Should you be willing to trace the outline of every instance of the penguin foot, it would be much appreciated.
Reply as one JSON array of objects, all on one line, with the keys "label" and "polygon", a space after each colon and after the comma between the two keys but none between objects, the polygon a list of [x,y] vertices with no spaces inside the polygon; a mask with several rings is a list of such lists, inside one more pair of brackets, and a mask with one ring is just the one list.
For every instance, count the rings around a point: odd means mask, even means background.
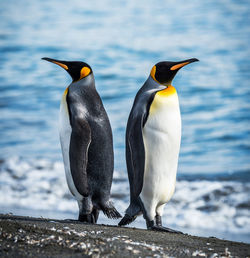
[{"label": "penguin foot", "polygon": [[90,214],[79,214],[78,220],[81,222],[87,222],[85,223],[95,224],[95,219],[93,214],[92,213]]},{"label": "penguin foot", "polygon": [[147,220],[146,219],[147,229],[156,231],[167,232],[169,233],[184,234],[180,231],[178,231],[165,227],[162,226],[161,217],[158,215],[156,215],[155,220],[156,221],[152,220],[152,221]]},{"label": "penguin foot", "polygon": [[78,220],[69,219],[65,219],[62,221],[69,222],[77,222]]},{"label": "penguin foot", "polygon": [[92,214],[94,218],[95,222],[93,223],[97,223],[97,222],[99,215],[99,210],[97,209],[93,209]]},{"label": "penguin foot", "polygon": [[122,217],[121,215],[116,209],[111,202],[108,202],[107,205],[106,205],[103,207],[102,208],[103,213],[109,218],[114,219],[118,219]]},{"label": "penguin foot", "polygon": [[183,232],[174,230],[166,227],[154,225],[155,226],[150,227],[152,228],[147,228],[154,231],[168,232],[169,233],[183,234]]}]

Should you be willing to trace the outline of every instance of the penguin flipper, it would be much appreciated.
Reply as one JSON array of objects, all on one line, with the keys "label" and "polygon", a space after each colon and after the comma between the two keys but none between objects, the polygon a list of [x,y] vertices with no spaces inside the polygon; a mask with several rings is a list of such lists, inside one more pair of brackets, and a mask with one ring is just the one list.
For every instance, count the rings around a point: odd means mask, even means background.
[{"label": "penguin flipper", "polygon": [[118,225],[123,226],[132,223],[141,212],[141,206],[139,201],[138,201],[143,185],[145,157],[145,152],[142,131],[143,124],[144,118],[146,113],[142,112],[135,116],[132,112],[128,121],[126,136],[126,154],[127,168],[130,186],[130,204],[126,211],[124,216]]},{"label": "penguin flipper", "polygon": [[88,188],[87,173],[88,151],[89,146],[91,141],[91,133],[90,128],[88,124],[84,119],[74,118],[71,123],[72,125],[72,130],[70,142],[70,149],[69,153],[71,174],[74,182],[74,184],[77,190],[82,196],[87,197],[89,194]]},{"label": "penguin flipper", "polygon": [[128,173],[130,184],[131,202],[136,201],[140,194],[143,186],[144,171],[145,161],[145,151],[142,132],[144,117],[145,113],[141,113],[135,117],[130,118],[128,122],[127,128],[126,147],[126,157]]}]

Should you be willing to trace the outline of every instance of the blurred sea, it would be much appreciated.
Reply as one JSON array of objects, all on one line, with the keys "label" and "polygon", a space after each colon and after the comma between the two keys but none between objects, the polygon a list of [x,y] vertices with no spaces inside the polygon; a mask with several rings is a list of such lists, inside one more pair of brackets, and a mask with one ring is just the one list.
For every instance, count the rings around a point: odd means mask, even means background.
[{"label": "blurred sea", "polygon": [[[67,188],[61,156],[57,126],[60,100],[64,90],[71,81],[69,75],[61,68],[40,60],[44,56],[65,60],[81,60],[90,64],[94,71],[97,88],[102,98],[113,128],[115,155],[115,171],[112,189],[112,198],[120,212],[124,212],[129,202],[129,191],[125,160],[124,138],[127,119],[136,93],[148,76],[151,68],[157,61],[168,60],[176,61],[195,57],[201,61],[184,68],[177,74],[173,84],[178,90],[182,116],[183,130],[176,191],[172,200],[166,205],[163,220],[165,225],[190,233],[206,236],[215,236],[238,241],[250,242],[250,76],[250,6],[248,1],[223,0],[219,1],[162,1],[158,3],[154,1],[114,1],[108,0],[100,1],[64,0],[47,1],[8,0],[0,2],[0,160],[0,212],[12,212],[16,214],[60,218],[76,218],[78,209]],[[140,217],[130,226],[145,227],[143,219]],[[101,215],[99,223],[117,224]]]}]

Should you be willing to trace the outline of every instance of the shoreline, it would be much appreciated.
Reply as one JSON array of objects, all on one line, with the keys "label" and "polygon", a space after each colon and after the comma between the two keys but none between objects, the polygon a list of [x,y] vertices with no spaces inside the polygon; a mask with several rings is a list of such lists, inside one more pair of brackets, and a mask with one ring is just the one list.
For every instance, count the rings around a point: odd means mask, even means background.
[{"label": "shoreline", "polygon": [[47,256],[54,257],[58,256],[69,257],[129,257],[146,257],[144,256],[173,257],[202,257],[250,257],[250,244],[243,243],[224,240],[212,237],[207,238],[194,236],[183,234],[184,235],[151,231],[142,229],[130,228],[99,224],[93,225],[82,223],[75,220],[59,220],[0,214],[0,257],[43,257]]}]

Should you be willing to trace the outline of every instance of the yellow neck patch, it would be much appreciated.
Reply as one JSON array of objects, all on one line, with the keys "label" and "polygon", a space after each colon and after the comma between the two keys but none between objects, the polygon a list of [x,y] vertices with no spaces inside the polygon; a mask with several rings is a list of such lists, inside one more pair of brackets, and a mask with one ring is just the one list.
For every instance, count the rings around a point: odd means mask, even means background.
[{"label": "yellow neck patch", "polygon": [[167,88],[157,92],[157,96],[158,95],[162,97],[166,97],[170,96],[174,94],[176,94],[176,89],[171,85],[167,87]]},{"label": "yellow neck patch", "polygon": [[178,105],[178,98],[177,93],[174,87],[170,85],[165,89],[161,90],[156,93],[153,101],[150,107],[150,111],[149,109],[150,114],[154,114],[156,112],[163,110],[163,112],[168,112],[169,109],[167,108],[172,107]]},{"label": "yellow neck patch", "polygon": [[86,67],[83,67],[80,72],[80,76],[79,80],[80,80],[90,74],[91,71],[90,68]]},{"label": "yellow neck patch", "polygon": [[68,92],[69,88],[67,87],[64,92],[64,96],[66,96]]}]

